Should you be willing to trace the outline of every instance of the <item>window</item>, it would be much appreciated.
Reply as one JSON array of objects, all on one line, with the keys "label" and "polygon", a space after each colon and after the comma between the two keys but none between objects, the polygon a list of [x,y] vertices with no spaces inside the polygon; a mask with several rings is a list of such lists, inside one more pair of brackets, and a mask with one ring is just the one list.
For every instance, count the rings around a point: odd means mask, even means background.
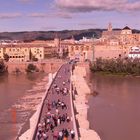
[{"label": "window", "polygon": [[85,50],[84,49],[84,46],[81,46],[81,51]]},{"label": "window", "polygon": [[71,50],[72,51],[74,51],[74,47],[72,45]]},{"label": "window", "polygon": [[89,50],[89,46],[86,46],[86,50],[88,51]]},{"label": "window", "polygon": [[78,50],[80,48],[77,46],[76,45],[75,50]]}]

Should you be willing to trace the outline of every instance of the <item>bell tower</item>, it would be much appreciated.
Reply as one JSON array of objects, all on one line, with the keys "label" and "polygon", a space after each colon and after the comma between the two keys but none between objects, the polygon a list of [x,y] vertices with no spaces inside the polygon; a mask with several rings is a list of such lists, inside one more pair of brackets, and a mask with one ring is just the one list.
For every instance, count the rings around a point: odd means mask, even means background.
[{"label": "bell tower", "polygon": [[108,31],[112,31],[112,24],[110,22],[108,25]]},{"label": "bell tower", "polygon": [[60,39],[58,37],[57,33],[55,34],[54,43],[55,47],[58,48],[60,47]]},{"label": "bell tower", "polygon": [[57,34],[56,32],[54,40],[54,44],[56,48],[59,58],[61,58],[63,54],[63,50],[61,45],[61,41]]}]

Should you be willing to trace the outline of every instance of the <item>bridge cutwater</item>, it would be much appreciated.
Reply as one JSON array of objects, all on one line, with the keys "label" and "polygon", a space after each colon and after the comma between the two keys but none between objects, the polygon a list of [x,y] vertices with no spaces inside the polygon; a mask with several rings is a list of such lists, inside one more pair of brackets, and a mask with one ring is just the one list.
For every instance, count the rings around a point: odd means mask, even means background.
[{"label": "bridge cutwater", "polygon": [[73,108],[72,98],[71,85],[71,79],[70,81],[71,75],[72,65],[68,63],[63,65],[62,65],[60,69],[58,71],[49,88],[47,92],[42,106],[41,111],[37,124],[36,128],[34,133],[33,140],[78,140],[77,129],[75,121],[74,113]]}]

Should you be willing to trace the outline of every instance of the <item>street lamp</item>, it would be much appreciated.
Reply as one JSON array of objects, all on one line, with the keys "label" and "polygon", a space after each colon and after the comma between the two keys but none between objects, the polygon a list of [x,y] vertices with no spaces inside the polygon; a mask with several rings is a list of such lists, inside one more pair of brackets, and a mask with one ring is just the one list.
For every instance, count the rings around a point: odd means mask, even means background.
[{"label": "street lamp", "polygon": [[51,66],[50,69],[51,69],[51,73],[52,73],[52,69],[53,63],[51,63],[50,66]]},{"label": "street lamp", "polygon": [[50,63],[50,68],[52,76],[52,80],[53,78],[53,70],[52,72],[53,68],[52,70],[53,64],[54,63]]}]

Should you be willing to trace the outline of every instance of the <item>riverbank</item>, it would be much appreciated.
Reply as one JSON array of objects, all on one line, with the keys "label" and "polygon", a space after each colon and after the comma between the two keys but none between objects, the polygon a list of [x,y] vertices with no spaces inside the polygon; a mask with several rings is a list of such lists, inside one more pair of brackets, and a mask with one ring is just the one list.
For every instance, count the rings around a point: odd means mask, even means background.
[{"label": "riverbank", "polygon": [[136,58],[138,59],[129,59],[131,58],[124,59],[120,58],[114,59],[107,59],[97,58],[95,62],[92,63],[90,69],[92,70],[90,71],[96,72],[100,72],[106,74],[121,75],[125,75],[140,76],[140,59]]},{"label": "riverbank", "polygon": [[86,77],[86,68],[83,66],[76,66],[74,71],[73,73],[72,80],[75,91],[76,91],[74,104],[76,109],[77,115],[76,114],[76,118],[78,121],[80,137],[80,140],[100,140],[100,138],[98,134],[93,130],[89,129],[89,123],[87,119],[87,114],[88,108],[87,101],[88,103],[87,99],[87,96],[90,92],[90,88],[88,86],[86,81],[84,77]]},{"label": "riverbank", "polygon": [[46,59],[48,60],[44,60],[35,62],[5,62],[6,68],[7,66],[7,70],[9,74],[16,74],[27,73],[26,71],[28,67],[29,64],[32,64],[37,68],[38,72],[53,73],[57,71],[60,67],[60,66],[66,62],[65,60],[57,59]]}]

